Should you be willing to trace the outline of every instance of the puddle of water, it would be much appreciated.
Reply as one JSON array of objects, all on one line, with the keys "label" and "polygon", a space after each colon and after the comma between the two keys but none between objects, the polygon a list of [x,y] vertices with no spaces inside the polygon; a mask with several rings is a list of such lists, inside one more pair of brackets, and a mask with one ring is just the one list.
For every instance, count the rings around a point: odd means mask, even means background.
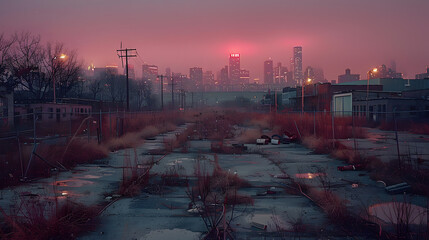
[{"label": "puddle of water", "polygon": [[369,214],[378,218],[387,223],[391,223],[396,224],[400,220],[407,221],[411,224],[422,225],[427,225],[427,209],[419,206],[408,203],[398,202],[388,202],[386,203],[382,203],[373,205],[369,207]]},{"label": "puddle of water", "polygon": [[102,177],[100,176],[93,175],[87,174],[89,175],[80,176],[76,178],[87,179],[97,179]]},{"label": "puddle of water", "polygon": [[143,237],[139,239],[144,240],[155,240],[174,239],[183,239],[198,240],[200,235],[200,233],[193,232],[185,229],[179,229],[176,228],[172,229],[167,229],[153,230]]},{"label": "puddle of water", "polygon": [[94,184],[94,182],[80,179],[69,179],[67,180],[62,180],[53,182],[52,184],[57,186],[72,187],[81,187],[85,185]]},{"label": "puddle of water", "polygon": [[326,176],[326,173],[299,173],[295,174],[296,179],[297,178],[304,179],[312,179],[319,176]]},{"label": "puddle of water", "polygon": [[269,232],[276,232],[281,229],[282,230],[287,230],[291,228],[291,225],[282,220],[279,216],[272,214],[256,214],[249,220],[251,221],[251,225],[254,224],[258,225],[259,228],[265,225],[266,227],[266,231]]}]

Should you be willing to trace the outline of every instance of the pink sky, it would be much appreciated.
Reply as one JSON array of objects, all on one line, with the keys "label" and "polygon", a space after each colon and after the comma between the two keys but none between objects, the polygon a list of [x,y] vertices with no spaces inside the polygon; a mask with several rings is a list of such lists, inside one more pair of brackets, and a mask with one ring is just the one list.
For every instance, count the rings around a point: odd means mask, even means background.
[{"label": "pink sky", "polygon": [[416,73],[425,72],[426,65],[429,65],[429,31],[427,31],[429,1],[425,0],[260,0],[221,0],[213,1],[191,0],[126,0],[122,1],[104,0],[73,0],[68,1],[50,0],[2,0],[0,4],[0,32],[7,34],[24,31],[40,34],[43,41],[62,42],[70,49],[75,49],[86,64],[92,63],[101,67],[108,64],[121,65],[116,53],[122,40],[124,47],[137,48],[140,58],[131,60],[140,76],[142,62],[158,65],[163,73],[166,66],[174,72],[189,73],[189,68],[197,66],[215,72],[228,63],[228,56],[232,51],[241,53],[241,67],[250,70],[252,78],[262,77],[263,62],[270,57],[276,62],[283,62],[288,68],[293,46],[299,45],[303,46],[303,65],[323,68],[328,80],[336,79],[338,74],[343,74],[345,68],[351,68],[352,73],[360,73],[364,79],[369,68],[383,64],[389,65],[392,60],[396,61],[398,71],[405,73],[405,77],[413,78]]}]

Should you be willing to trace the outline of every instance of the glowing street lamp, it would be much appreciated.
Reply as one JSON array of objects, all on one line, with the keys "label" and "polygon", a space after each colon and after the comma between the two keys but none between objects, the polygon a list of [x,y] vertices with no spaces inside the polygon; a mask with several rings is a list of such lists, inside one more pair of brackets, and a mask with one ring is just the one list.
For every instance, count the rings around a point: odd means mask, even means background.
[{"label": "glowing street lamp", "polygon": [[369,82],[371,75],[378,72],[378,69],[376,68],[371,69],[373,70],[368,71],[367,87],[366,100],[366,109],[365,114],[366,112],[366,117],[368,117],[369,109],[368,99],[369,97]]},{"label": "glowing street lamp", "polygon": [[63,60],[68,56],[64,54],[60,54],[58,57],[57,55],[53,57],[51,61],[52,71],[53,87],[53,103],[56,103],[56,90],[55,73],[54,60],[58,59],[58,58]]},{"label": "glowing street lamp", "polygon": [[[302,87],[301,85],[302,90],[301,97],[302,95],[301,99],[302,98],[301,104],[302,108],[302,115],[304,112],[304,90],[305,82],[303,81]],[[306,83],[309,84],[313,81],[312,80],[311,78],[307,78]]]}]

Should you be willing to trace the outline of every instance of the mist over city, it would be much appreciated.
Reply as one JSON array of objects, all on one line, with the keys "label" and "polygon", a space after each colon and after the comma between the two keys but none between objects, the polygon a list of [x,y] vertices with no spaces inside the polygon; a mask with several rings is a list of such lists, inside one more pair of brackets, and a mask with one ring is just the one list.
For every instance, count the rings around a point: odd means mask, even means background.
[{"label": "mist over city", "polygon": [[94,0],[88,1],[8,0],[0,1],[0,239],[356,239],[429,239],[428,217],[429,169],[429,34],[427,30],[429,2],[422,0],[364,0],[356,1],[330,0],[204,1],[190,0],[134,1]]}]

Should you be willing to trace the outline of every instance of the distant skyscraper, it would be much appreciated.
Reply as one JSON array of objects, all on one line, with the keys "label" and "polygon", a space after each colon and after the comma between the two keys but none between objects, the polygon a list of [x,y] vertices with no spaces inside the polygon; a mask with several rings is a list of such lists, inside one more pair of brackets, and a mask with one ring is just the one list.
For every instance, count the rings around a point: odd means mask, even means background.
[{"label": "distant skyscraper", "polygon": [[240,74],[240,83],[243,84],[249,84],[250,80],[250,71],[243,69],[241,69]]},{"label": "distant skyscraper", "polygon": [[358,74],[351,74],[351,70],[350,69],[346,69],[345,72],[345,74],[341,75],[338,76],[338,83],[342,83],[347,82],[356,81],[360,80],[360,75]]},{"label": "distant skyscraper", "polygon": [[273,61],[270,59],[264,62],[264,83],[267,84],[272,84],[273,82]]},{"label": "distant skyscraper", "polygon": [[302,48],[301,46],[298,46],[294,47],[294,58],[293,56],[294,62],[294,79],[298,85],[302,85],[303,78],[302,65]]},{"label": "distant skyscraper", "polygon": [[229,85],[229,79],[228,66],[225,66],[225,67],[221,69],[220,74],[220,79],[219,83],[223,86]]},{"label": "distant skyscraper", "polygon": [[110,65],[111,66],[106,66],[103,68],[98,68],[94,67],[93,70],[94,71],[93,76],[96,78],[102,78],[100,79],[108,78],[112,76],[117,76],[118,74],[118,66]]},{"label": "distant skyscraper", "polygon": [[212,71],[205,71],[203,74],[203,85],[211,85],[215,83],[214,74],[213,75]]},{"label": "distant skyscraper", "polygon": [[189,76],[191,83],[197,89],[201,89],[203,85],[203,72],[202,68],[198,67],[193,67],[195,68],[190,68],[190,72]]},{"label": "distant skyscraper", "polygon": [[312,81],[314,84],[315,80],[315,76],[313,68],[310,66],[308,66],[305,71],[304,76],[305,81],[308,81],[306,80],[311,79],[311,83]]},{"label": "distant skyscraper", "polygon": [[128,64],[128,73],[129,79],[134,79],[134,80],[136,79],[134,65],[130,64]]},{"label": "distant skyscraper", "polygon": [[168,66],[165,71],[165,75],[167,78],[168,79],[172,78],[171,77],[171,70]]},{"label": "distant skyscraper", "polygon": [[277,84],[285,84],[287,76],[288,70],[286,67],[282,66],[282,65],[280,61],[274,69],[274,83]]},{"label": "distant skyscraper", "polygon": [[326,78],[325,80],[324,72],[322,68],[313,68],[314,76],[315,83],[320,82],[327,82]]},{"label": "distant skyscraper", "polygon": [[153,82],[157,79],[158,73],[158,68],[156,65],[152,65],[144,64],[142,66],[142,77],[143,81],[149,81]]},{"label": "distant skyscraper", "polygon": [[403,78],[402,73],[399,73],[395,71],[390,68],[387,68],[386,65],[383,64],[377,68],[372,69],[368,71],[368,77],[369,79],[386,78]]},{"label": "distant skyscraper", "polygon": [[238,84],[240,81],[240,54],[238,53],[231,53],[229,59],[229,78],[230,84]]},{"label": "distant skyscraper", "polygon": [[429,78],[429,67],[427,67],[426,71],[427,71],[426,73],[416,74],[416,79],[425,79]]}]

